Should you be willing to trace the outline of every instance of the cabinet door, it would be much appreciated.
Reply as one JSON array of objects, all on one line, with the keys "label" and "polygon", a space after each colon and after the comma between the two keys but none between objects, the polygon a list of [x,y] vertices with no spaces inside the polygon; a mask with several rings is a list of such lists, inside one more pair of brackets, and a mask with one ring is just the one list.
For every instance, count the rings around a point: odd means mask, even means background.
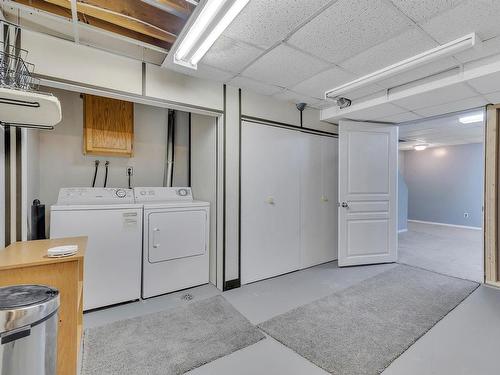
[{"label": "cabinet door", "polygon": [[302,134],[301,188],[301,248],[300,252],[301,268],[305,268],[337,259],[337,171],[338,143],[335,138],[308,134]]},{"label": "cabinet door", "polygon": [[84,95],[84,153],[88,154],[118,156],[124,156],[131,157],[132,153],[134,126],[134,120],[133,103],[114,99],[90,95]]},{"label": "cabinet door", "polygon": [[242,127],[241,172],[241,280],[244,284],[278,275],[299,269],[300,227],[300,194],[300,132],[243,122]]}]

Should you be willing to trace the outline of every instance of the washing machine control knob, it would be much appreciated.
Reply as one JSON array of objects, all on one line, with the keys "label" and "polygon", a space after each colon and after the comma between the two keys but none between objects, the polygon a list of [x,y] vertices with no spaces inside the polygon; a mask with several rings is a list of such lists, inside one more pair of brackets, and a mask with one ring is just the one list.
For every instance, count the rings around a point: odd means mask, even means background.
[{"label": "washing machine control knob", "polygon": [[118,198],[122,198],[126,197],[127,193],[124,189],[118,189],[117,188],[116,193],[115,193]]},{"label": "washing machine control knob", "polygon": [[186,189],[178,189],[177,192],[178,195],[184,197],[188,195],[188,190]]}]

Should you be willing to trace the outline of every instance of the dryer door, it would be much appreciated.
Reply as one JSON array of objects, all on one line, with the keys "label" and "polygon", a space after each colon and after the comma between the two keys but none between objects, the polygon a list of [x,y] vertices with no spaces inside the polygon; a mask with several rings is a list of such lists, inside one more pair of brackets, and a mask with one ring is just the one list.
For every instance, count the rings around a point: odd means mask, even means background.
[{"label": "dryer door", "polygon": [[172,210],[161,212],[152,212],[148,214],[149,224],[148,232],[149,239],[148,244],[148,262],[153,263],[194,256],[202,255],[206,253],[207,249],[207,222],[208,218],[206,210],[200,210],[172,209]]}]

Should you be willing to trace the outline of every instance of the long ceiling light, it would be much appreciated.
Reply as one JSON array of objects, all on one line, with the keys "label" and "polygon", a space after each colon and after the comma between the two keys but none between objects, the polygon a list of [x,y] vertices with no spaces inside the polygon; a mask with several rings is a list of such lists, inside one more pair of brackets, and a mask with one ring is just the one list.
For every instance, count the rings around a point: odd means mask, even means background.
[{"label": "long ceiling light", "polygon": [[198,63],[222,33],[242,10],[250,0],[208,0],[197,6],[202,7],[194,21],[190,26],[187,32],[178,45],[174,47],[173,51],[174,55],[173,62],[196,70]]},{"label": "long ceiling light", "polygon": [[419,151],[421,151],[426,150],[429,145],[427,144],[418,144],[414,146],[414,150]]},{"label": "long ceiling light", "polygon": [[476,34],[472,33],[463,37],[424,52],[364,76],[325,92],[325,98],[335,98],[359,88],[373,84],[382,80],[416,68],[434,61],[444,58],[473,47],[476,43]]},{"label": "long ceiling light", "polygon": [[472,115],[461,117],[459,118],[459,122],[463,124],[468,124],[472,123],[483,122],[484,118],[483,112],[479,114]]}]

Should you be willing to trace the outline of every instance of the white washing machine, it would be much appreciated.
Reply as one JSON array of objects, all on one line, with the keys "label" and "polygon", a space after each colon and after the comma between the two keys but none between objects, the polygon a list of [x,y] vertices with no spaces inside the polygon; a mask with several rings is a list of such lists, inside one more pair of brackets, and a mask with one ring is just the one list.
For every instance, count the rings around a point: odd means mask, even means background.
[{"label": "white washing machine", "polygon": [[83,302],[84,310],[88,310],[138,299],[140,298],[142,250],[142,205],[134,203],[133,191],[129,189],[101,188],[61,188],[57,204],[51,207],[51,215],[50,238],[56,238],[78,236],[88,236],[88,241],[84,264],[84,295]]},{"label": "white washing machine", "polygon": [[142,298],[147,298],[204,284],[209,283],[209,202],[198,201],[194,200],[190,188],[140,187],[134,188],[135,202],[144,204],[143,259]]}]

